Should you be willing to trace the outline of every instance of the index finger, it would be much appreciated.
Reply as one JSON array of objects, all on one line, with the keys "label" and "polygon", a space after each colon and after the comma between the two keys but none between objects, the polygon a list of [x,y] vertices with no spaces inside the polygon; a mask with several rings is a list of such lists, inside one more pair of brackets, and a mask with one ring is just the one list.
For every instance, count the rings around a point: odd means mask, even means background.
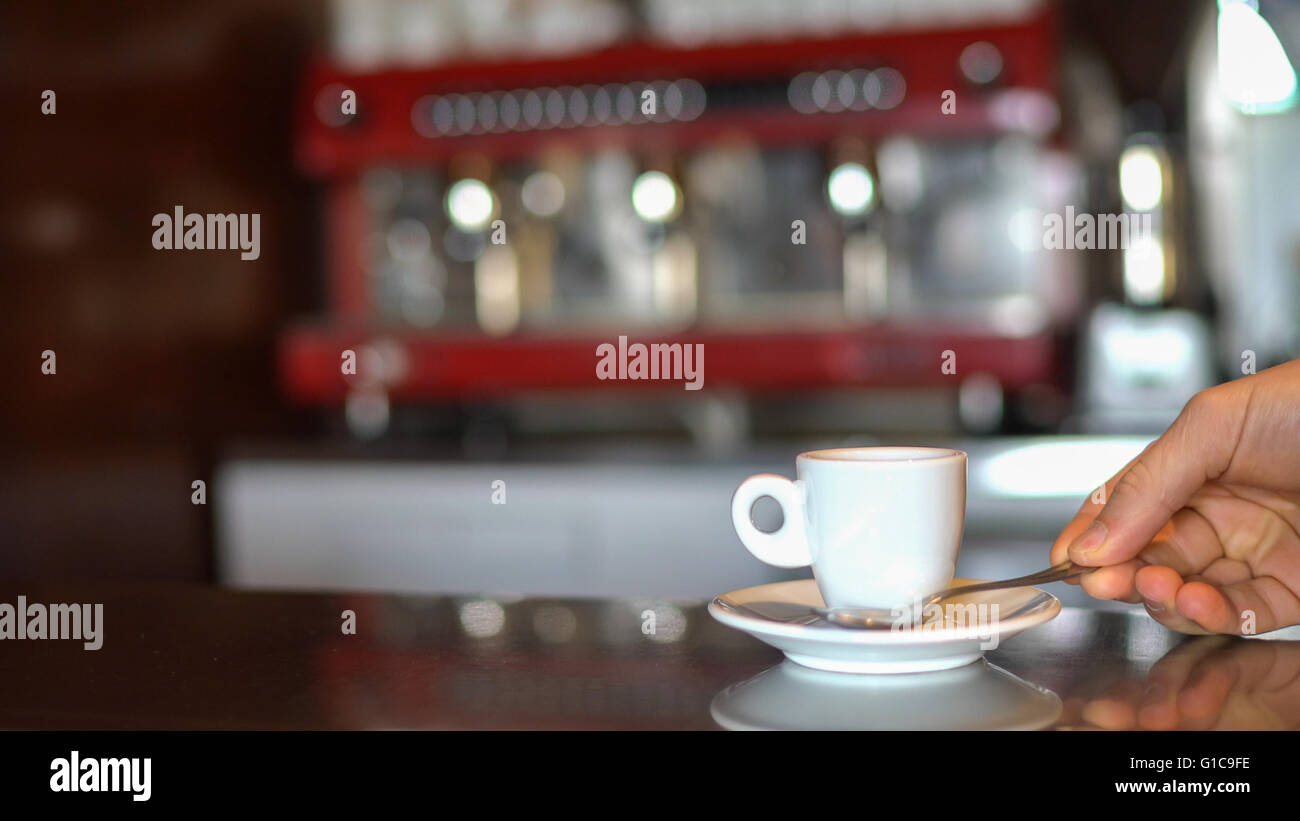
[{"label": "index finger", "polygon": [[1055,541],[1050,551],[1050,564],[1055,565],[1066,560],[1068,547],[1087,527],[1096,517],[1120,480],[1136,462],[1140,460],[1151,446],[1150,442],[1142,451],[1102,485],[1095,489],[1084,501],[1078,512],[1065,527]]}]

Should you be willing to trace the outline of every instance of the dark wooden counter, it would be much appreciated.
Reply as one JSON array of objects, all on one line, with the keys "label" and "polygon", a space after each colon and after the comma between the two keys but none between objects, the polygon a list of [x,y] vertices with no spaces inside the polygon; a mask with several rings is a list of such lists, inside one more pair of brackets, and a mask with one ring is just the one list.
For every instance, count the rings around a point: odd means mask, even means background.
[{"label": "dark wooden counter", "polygon": [[[719,693],[781,663],[780,653],[712,620],[702,602],[686,602],[237,592],[198,586],[115,587],[0,584],[0,601],[103,603],[103,647],[89,652],[78,640],[0,640],[0,726],[9,729],[229,729],[546,728],[717,729],[711,705]],[[1050,726],[1179,726],[1191,728],[1293,728],[1300,724],[1300,641],[1191,638],[1171,633],[1144,615],[1066,608],[1057,619],[1007,642],[987,655],[988,663],[1061,697],[1062,709]],[[1180,709],[1179,693],[1193,688],[1199,693],[1193,710]],[[655,635],[642,633],[644,611],[656,611]],[[356,635],[342,633],[343,612],[356,614]],[[771,716],[778,727],[798,720],[791,711]],[[891,721],[910,724],[913,717],[893,715]],[[917,714],[914,726],[926,726],[927,716]]]}]

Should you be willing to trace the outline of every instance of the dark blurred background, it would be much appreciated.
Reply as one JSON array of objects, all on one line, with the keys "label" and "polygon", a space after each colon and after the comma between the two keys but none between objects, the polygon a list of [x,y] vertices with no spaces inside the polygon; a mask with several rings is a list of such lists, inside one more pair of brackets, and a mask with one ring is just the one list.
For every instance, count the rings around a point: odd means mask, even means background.
[{"label": "dark blurred background", "polygon": [[[0,226],[6,284],[0,333],[16,379],[0,405],[0,574],[6,577],[216,581],[232,585],[700,596],[781,574],[748,558],[731,533],[725,506],[736,481],[758,468],[789,473],[797,451],[825,444],[950,443],[973,454],[965,574],[1034,569],[1081,497],[1155,437],[1196,389],[1294,357],[1300,348],[1300,180],[1294,70],[1300,27],[1294,4],[1175,0],[726,2],[662,0],[228,2],[7,4],[0,27],[0,80],[9,118]],[[705,390],[596,381],[594,348],[619,337],[705,344]],[[155,251],[151,218],[180,204],[187,213],[260,213],[261,257],[243,262],[236,251]],[[1042,216],[1077,213],[1151,215],[1155,253],[1044,249]],[[646,88],[658,95],[653,116],[623,104]],[[357,92],[356,114],[332,104],[347,89]],[[343,350],[358,354],[358,374],[339,372]],[[805,221],[807,245],[790,243],[791,221]],[[44,350],[57,352],[57,374],[41,373]],[[57,92],[57,113],[42,114],[43,90]],[[496,218],[510,237],[501,247],[489,239]],[[957,353],[957,373],[939,370],[947,350]],[[193,504],[194,481],[206,482],[206,504]],[[940,109],[945,90],[955,90],[956,113]]]},{"label": "dark blurred background", "polygon": [[[293,101],[310,51],[327,43],[329,9],[321,3],[129,3],[114,7],[90,3],[6,3],[3,28],[4,94],[14,118],[8,128],[3,206],[6,290],[2,335],[20,360],[52,348],[58,356],[56,378],[23,366],[3,408],[4,463],[0,498],[5,576],[212,579],[209,508],[190,504],[191,480],[209,475],[217,445],[233,435],[286,433],[312,424],[279,396],[272,352],[282,322],[320,306],[318,193],[291,164]],[[255,262],[204,251],[181,255],[155,251],[140,227],[178,202],[197,212],[261,212],[265,236],[278,236]],[[44,89],[56,90],[57,114],[43,116],[39,102]]]}]

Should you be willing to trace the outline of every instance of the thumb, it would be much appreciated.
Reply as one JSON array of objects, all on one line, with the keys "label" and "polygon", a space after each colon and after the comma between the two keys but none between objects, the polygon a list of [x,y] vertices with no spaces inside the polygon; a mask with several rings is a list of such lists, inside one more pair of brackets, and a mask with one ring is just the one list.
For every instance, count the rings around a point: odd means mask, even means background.
[{"label": "thumb", "polygon": [[1205,483],[1222,475],[1231,461],[1243,415],[1235,409],[1235,397],[1211,390],[1194,396],[1170,428],[1129,465],[1114,485],[1114,489],[1093,521],[1068,547],[1069,558],[1079,564],[1094,566],[1117,564],[1134,558]]}]

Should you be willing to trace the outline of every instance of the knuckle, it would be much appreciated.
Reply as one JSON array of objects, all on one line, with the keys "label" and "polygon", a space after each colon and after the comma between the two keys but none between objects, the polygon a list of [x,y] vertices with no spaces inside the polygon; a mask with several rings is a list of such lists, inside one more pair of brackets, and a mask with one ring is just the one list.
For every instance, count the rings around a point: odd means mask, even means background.
[{"label": "knuckle", "polygon": [[1179,507],[1170,501],[1168,484],[1161,478],[1165,472],[1160,464],[1153,464],[1159,457],[1152,455],[1148,455],[1133,464],[1117,482],[1111,499],[1125,499],[1126,511],[1138,507],[1153,507],[1166,515],[1170,515]]},{"label": "knuckle", "polygon": [[1238,401],[1238,392],[1232,384],[1224,384],[1198,392],[1188,401],[1179,417],[1181,421],[1195,425],[1199,427],[1208,424],[1213,425],[1222,421],[1236,405]]},{"label": "knuckle", "polygon": [[1179,422],[1194,424],[1208,417],[1212,412],[1213,407],[1219,402],[1208,389],[1197,393],[1186,403],[1179,417]]},{"label": "knuckle", "polygon": [[1147,494],[1155,484],[1155,472],[1146,457],[1134,463],[1117,482],[1112,496],[1129,496],[1136,495],[1141,496]]},{"label": "knuckle", "polygon": [[1191,398],[1167,435],[1179,450],[1196,456],[1196,460],[1204,469],[1206,479],[1213,478],[1227,469],[1246,422],[1250,393],[1234,383],[1227,383],[1200,392]]}]

